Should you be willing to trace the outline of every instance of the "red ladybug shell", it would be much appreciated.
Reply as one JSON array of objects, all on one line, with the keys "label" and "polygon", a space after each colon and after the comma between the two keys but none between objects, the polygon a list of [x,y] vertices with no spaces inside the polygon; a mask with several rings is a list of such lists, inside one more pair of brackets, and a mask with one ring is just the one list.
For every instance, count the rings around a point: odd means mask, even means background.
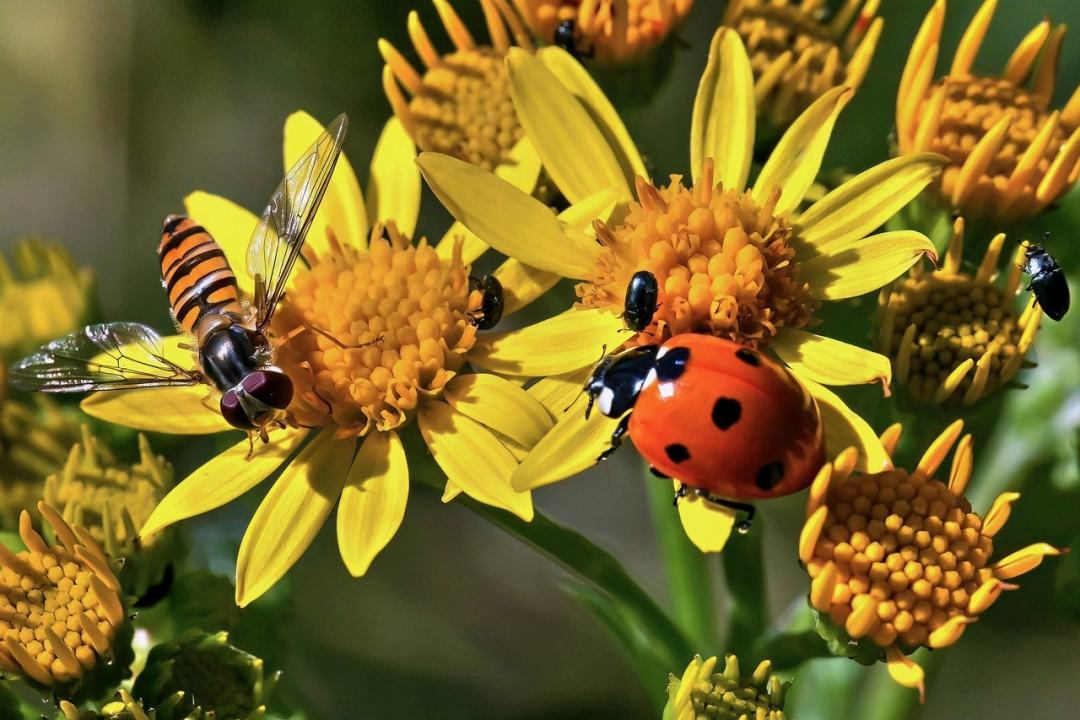
[{"label": "red ladybug shell", "polygon": [[637,396],[628,431],[637,449],[657,470],[692,487],[730,499],[755,499],[786,495],[807,488],[824,462],[823,431],[816,402],[786,369],[757,352],[733,342],[707,335],[682,334],[663,344],[662,355],[681,347],[690,351],[682,373],[670,380],[651,378]]}]

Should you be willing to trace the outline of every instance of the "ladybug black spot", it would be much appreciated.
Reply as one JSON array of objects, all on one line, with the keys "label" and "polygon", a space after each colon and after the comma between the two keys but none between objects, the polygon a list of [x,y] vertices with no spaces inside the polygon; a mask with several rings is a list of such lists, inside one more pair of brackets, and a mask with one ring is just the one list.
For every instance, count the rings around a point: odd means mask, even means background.
[{"label": "ladybug black spot", "polygon": [[656,363],[657,379],[663,382],[668,382],[678,379],[685,371],[690,355],[690,349],[686,347],[676,347],[671,349],[662,356],[657,359]]},{"label": "ladybug black spot", "polygon": [[747,364],[755,367],[760,366],[761,363],[760,358],[757,353],[750,349],[746,348],[741,348],[736,351],[735,355],[738,359]]},{"label": "ladybug black spot", "polygon": [[690,453],[686,446],[678,443],[665,446],[665,451],[669,458],[669,459],[678,464],[690,459]]},{"label": "ladybug black spot", "polygon": [[712,421],[719,429],[724,430],[728,429],[738,422],[741,416],[741,403],[733,398],[721,397],[716,400],[712,412]]},{"label": "ladybug black spot", "polygon": [[760,468],[756,476],[755,481],[756,486],[763,491],[769,491],[776,487],[781,481],[783,477],[784,471],[782,462],[777,461],[765,465]]}]

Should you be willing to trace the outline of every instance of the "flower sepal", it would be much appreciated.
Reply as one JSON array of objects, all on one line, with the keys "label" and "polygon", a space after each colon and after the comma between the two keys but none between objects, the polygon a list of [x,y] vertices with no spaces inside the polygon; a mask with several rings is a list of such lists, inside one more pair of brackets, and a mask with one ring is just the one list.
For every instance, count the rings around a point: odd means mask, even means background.
[{"label": "flower sepal", "polygon": [[848,658],[864,666],[872,666],[877,663],[885,660],[885,651],[868,638],[854,639],[841,627],[832,622],[831,617],[811,607],[815,629],[819,635],[825,642],[828,649],[834,656]]}]

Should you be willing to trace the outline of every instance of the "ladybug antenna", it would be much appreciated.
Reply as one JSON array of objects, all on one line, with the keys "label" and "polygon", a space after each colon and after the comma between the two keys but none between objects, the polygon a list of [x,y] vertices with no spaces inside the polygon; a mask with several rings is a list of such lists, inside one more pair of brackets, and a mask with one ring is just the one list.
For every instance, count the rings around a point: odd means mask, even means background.
[{"label": "ladybug antenna", "polygon": [[[606,343],[602,345],[600,358],[593,364],[593,369],[578,395],[574,399],[562,412],[568,412],[571,407],[575,404],[583,393],[585,393],[594,374],[606,355],[607,351],[607,345]],[[584,417],[588,419],[592,411],[595,400],[595,398],[590,394]]]}]

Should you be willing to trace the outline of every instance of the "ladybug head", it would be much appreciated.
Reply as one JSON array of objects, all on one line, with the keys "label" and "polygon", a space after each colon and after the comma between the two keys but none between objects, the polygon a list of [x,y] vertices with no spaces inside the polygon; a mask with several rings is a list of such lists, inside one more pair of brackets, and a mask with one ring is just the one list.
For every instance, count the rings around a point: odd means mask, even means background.
[{"label": "ladybug head", "polygon": [[598,364],[585,384],[584,390],[589,396],[589,401],[586,411],[586,418],[590,413],[595,402],[599,408],[600,412],[606,416],[614,418],[620,417],[632,408],[639,393],[654,373],[656,357],[660,347],[655,345],[649,345],[630,348],[619,353],[604,357]]}]

